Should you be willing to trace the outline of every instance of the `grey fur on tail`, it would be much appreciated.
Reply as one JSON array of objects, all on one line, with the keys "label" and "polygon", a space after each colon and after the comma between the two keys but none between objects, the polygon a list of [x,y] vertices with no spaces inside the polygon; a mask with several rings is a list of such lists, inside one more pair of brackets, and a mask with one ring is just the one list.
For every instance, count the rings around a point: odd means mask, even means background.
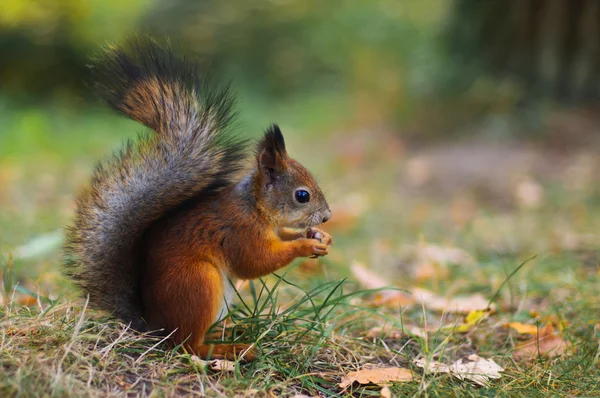
[{"label": "grey fur on tail", "polygon": [[234,137],[229,131],[234,102],[227,89],[214,89],[206,76],[201,74],[197,62],[176,58],[168,47],[164,47],[149,38],[138,38],[121,47],[108,47],[95,57],[92,67],[96,90],[111,107],[151,128],[155,131],[143,133],[110,159],[98,165],[93,175],[90,186],[78,197],[74,223],[68,228],[65,249],[65,271],[89,296],[91,306],[110,311],[139,330],[143,329],[142,306],[138,285],[140,274],[136,248],[143,233],[154,221],[192,199],[210,195],[233,183],[230,178],[241,168],[244,158],[245,142]]}]

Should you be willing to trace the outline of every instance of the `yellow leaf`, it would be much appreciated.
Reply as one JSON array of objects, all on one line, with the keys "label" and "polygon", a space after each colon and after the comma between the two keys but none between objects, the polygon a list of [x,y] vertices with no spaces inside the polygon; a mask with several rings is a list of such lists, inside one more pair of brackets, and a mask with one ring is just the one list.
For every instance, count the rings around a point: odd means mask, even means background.
[{"label": "yellow leaf", "polygon": [[474,311],[471,311],[465,318],[465,322],[470,324],[474,324],[485,318],[489,313],[488,311],[478,310]]},{"label": "yellow leaf", "polygon": [[516,331],[517,333],[522,334],[527,334],[534,335],[534,336],[538,334],[538,327],[535,325],[525,324],[518,322],[512,322],[507,324],[506,323],[505,327],[510,328]]},{"label": "yellow leaf", "polygon": [[466,315],[464,323],[459,325],[454,328],[455,331],[461,333],[465,333],[472,329],[473,327],[483,319],[486,318],[490,311],[482,310],[476,310],[470,312]]},{"label": "yellow leaf", "polygon": [[404,382],[413,380],[413,374],[409,369],[394,367],[384,368],[364,369],[357,371],[351,372],[342,377],[339,387],[344,389],[356,382],[363,384],[379,384],[391,382]]},{"label": "yellow leaf", "polygon": [[465,333],[469,331],[474,326],[471,324],[462,324],[455,327],[454,330],[455,331],[459,333]]}]

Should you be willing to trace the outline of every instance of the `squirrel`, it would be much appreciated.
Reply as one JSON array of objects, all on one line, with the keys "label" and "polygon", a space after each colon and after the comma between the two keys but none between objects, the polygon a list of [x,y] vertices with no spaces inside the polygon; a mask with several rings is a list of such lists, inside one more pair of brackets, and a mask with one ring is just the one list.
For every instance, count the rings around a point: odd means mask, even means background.
[{"label": "squirrel", "polygon": [[307,169],[288,156],[282,132],[276,124],[271,125],[258,143],[252,162],[247,162],[247,141],[236,137],[231,131],[235,101],[228,87],[215,88],[210,77],[201,73],[198,61],[176,57],[170,47],[146,37],[133,39],[125,45],[105,47],[93,60],[91,67],[95,90],[110,107],[149,128],[110,159],[96,166],[89,187],[78,196],[73,224],[67,228],[65,251],[65,271],[89,298],[90,306],[107,311],[139,331],[163,330],[171,335],[172,342],[201,357],[228,358],[238,355],[250,346],[241,344],[207,345],[204,339],[209,328],[226,314],[236,280],[259,278],[282,268],[298,257],[326,256],[332,241],[332,236],[315,227],[331,218],[331,212],[323,193]]}]

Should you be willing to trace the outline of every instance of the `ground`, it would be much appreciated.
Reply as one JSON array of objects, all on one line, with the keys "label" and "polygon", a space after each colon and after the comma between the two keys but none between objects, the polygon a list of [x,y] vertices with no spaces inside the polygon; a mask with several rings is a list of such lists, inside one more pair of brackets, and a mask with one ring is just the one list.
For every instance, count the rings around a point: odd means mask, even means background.
[{"label": "ground", "polygon": [[[334,236],[335,243],[326,259],[298,261],[276,275],[242,286],[222,338],[255,343],[259,358],[251,363],[237,362],[230,371],[214,369],[219,364],[203,362],[154,338],[133,332],[107,315],[89,308],[60,270],[61,227],[68,223],[74,207],[74,194],[85,182],[96,160],[118,147],[118,141],[140,130],[135,124],[99,111],[34,110],[15,114],[5,107],[1,111],[7,127],[0,137],[0,275],[4,275],[0,305],[0,396],[48,396],[197,395],[220,396],[357,396],[403,395],[430,396],[600,396],[600,276],[598,247],[600,226],[600,166],[596,147],[549,148],[538,142],[464,140],[416,146],[403,141],[399,132],[379,127],[329,132],[323,139],[319,131],[294,130],[282,122],[290,153],[315,173],[331,204],[334,216],[323,228]],[[450,364],[475,354],[502,366],[501,378],[487,380],[484,386],[415,365],[419,359]],[[355,382],[342,388],[338,385],[349,372],[386,367],[409,368],[412,380],[376,384]],[[379,290],[381,279],[398,290]]]}]

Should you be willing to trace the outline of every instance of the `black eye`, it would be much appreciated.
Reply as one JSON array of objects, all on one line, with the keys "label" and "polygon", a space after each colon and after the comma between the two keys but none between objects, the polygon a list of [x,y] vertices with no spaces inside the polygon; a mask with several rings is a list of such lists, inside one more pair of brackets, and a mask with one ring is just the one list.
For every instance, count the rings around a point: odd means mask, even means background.
[{"label": "black eye", "polygon": [[308,191],[301,189],[300,189],[295,192],[295,198],[297,202],[302,203],[308,203],[310,199],[310,195]]}]

